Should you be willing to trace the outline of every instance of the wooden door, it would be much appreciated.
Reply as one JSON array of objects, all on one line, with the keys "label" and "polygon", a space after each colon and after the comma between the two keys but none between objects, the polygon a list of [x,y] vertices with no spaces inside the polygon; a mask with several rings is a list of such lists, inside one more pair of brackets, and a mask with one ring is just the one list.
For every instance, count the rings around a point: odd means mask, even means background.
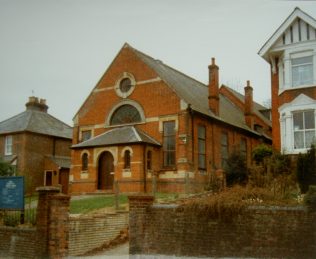
[{"label": "wooden door", "polygon": [[111,153],[107,151],[101,154],[99,158],[98,165],[98,189],[101,190],[111,190],[113,189],[114,177],[114,159]]}]

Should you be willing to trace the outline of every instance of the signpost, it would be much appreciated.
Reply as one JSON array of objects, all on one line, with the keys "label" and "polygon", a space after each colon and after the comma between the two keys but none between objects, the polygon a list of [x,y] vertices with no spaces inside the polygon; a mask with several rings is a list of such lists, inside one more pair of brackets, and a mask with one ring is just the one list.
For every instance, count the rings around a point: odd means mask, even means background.
[{"label": "signpost", "polygon": [[22,211],[21,216],[21,223],[25,222],[24,221],[24,177],[22,176],[15,176],[13,177],[0,177],[0,210],[20,210]]}]

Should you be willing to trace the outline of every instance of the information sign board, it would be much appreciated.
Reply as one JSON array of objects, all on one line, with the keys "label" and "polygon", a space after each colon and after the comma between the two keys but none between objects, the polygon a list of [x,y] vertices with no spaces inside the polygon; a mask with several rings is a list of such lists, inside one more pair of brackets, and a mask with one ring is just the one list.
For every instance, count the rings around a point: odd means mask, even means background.
[{"label": "information sign board", "polygon": [[24,177],[22,176],[16,176],[11,177],[0,177],[0,209],[13,209],[20,210],[24,209]]}]

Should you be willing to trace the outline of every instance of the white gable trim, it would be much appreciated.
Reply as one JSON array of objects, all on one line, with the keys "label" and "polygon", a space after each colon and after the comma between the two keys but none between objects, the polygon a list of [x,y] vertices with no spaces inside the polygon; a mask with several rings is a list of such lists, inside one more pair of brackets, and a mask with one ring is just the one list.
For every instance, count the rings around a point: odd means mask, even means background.
[{"label": "white gable trim", "polygon": [[271,48],[287,29],[294,21],[295,19],[299,18],[308,24],[315,28],[316,28],[316,20],[309,15],[307,14],[297,7],[296,7],[292,13],[289,16],[280,26],[258,52],[259,55],[264,58],[269,50]]},{"label": "white gable trim", "polygon": [[295,98],[292,102],[283,104],[283,105],[279,107],[279,113],[282,114],[282,112],[289,111],[297,110],[308,109],[309,106],[311,106],[314,108],[315,108],[316,102],[316,100],[313,99],[303,94],[301,94]]}]

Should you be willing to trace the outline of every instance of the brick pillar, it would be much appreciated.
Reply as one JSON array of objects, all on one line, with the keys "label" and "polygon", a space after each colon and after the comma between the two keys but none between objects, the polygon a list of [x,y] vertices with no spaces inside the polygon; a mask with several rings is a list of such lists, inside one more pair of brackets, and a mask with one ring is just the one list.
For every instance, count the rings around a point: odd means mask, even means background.
[{"label": "brick pillar", "polygon": [[40,187],[36,189],[38,191],[39,195],[37,210],[37,214],[36,221],[37,231],[41,241],[42,251],[42,256],[49,258],[61,258],[67,254],[68,248],[68,230],[69,226],[68,222],[69,218],[69,205],[70,197],[59,193],[60,192],[60,188],[50,186],[48,187]]},{"label": "brick pillar", "polygon": [[140,254],[144,254],[145,247],[143,247],[144,240],[145,236],[144,232],[146,225],[146,214],[149,207],[153,205],[154,197],[149,195],[134,195],[129,197],[129,237],[130,241],[129,246],[129,254],[131,255]]}]

